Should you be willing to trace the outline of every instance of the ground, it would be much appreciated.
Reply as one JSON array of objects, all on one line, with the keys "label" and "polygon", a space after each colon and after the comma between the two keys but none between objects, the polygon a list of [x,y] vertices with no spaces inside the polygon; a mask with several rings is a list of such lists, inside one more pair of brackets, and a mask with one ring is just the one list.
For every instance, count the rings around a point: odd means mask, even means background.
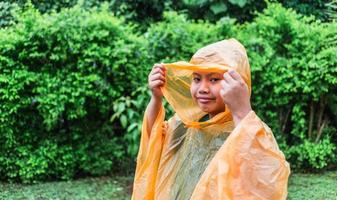
[{"label": "ground", "polygon": [[[130,199],[132,180],[132,176],[108,176],[110,177],[88,178],[71,181],[66,181],[41,183],[30,185],[0,183],[0,199],[21,200],[25,199],[34,200],[45,200],[49,199],[66,200],[70,199],[75,200],[82,200],[91,199],[103,200],[107,199],[112,200],[119,200]],[[291,175],[289,180],[288,195],[288,200],[309,200],[313,199],[318,200],[337,200],[337,170],[318,174],[305,174],[295,173]]]}]

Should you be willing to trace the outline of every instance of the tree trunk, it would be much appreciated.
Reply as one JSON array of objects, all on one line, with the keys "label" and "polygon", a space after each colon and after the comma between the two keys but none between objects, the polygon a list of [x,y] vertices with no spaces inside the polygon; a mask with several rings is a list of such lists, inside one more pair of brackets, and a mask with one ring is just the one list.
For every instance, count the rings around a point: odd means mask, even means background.
[{"label": "tree trunk", "polygon": [[315,109],[314,107],[314,103],[315,102],[311,101],[310,106],[310,113],[309,124],[308,135],[308,139],[311,140],[312,138],[312,132],[313,122]]},{"label": "tree trunk", "polygon": [[[324,115],[325,108],[327,103],[327,98],[324,96],[322,96],[320,100],[318,113],[317,128],[317,133],[315,141],[318,142],[321,137],[321,135],[323,131],[324,127],[326,124],[328,119],[326,115],[325,118]],[[323,119],[323,118],[324,116],[324,120]],[[321,121],[323,120],[323,122]]]},{"label": "tree trunk", "polygon": [[328,121],[328,117],[326,116],[325,116],[321,126],[320,127],[318,131],[317,136],[315,140],[315,143],[317,143],[320,139],[322,135],[323,130]]},{"label": "tree trunk", "polygon": [[285,117],[282,124],[282,129],[281,129],[284,134],[284,130],[285,131],[289,116],[291,112],[292,108],[292,106],[288,109],[287,109]]}]

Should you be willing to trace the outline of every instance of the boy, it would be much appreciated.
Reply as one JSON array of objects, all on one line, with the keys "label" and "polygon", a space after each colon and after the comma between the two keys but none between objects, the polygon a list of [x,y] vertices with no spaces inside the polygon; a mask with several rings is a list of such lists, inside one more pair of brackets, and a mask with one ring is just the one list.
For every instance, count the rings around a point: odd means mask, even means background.
[{"label": "boy", "polygon": [[[206,46],[196,52],[189,63],[185,62],[180,62],[168,64],[155,64],[148,78],[149,87],[152,92],[152,96],[144,116],[140,148],[137,160],[137,166],[134,184],[133,199],[267,199],[286,199],[287,193],[287,182],[290,171],[283,154],[278,148],[277,144],[269,127],[260,120],[252,109],[250,103],[250,70],[247,56],[244,47],[234,39],[228,39]],[[167,121],[164,121],[165,111],[162,105],[163,95],[177,113]]]}]

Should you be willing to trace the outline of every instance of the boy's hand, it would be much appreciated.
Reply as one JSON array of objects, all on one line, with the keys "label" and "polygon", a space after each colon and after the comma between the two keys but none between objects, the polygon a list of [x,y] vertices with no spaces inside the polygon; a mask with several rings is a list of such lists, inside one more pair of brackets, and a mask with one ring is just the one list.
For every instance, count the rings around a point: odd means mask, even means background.
[{"label": "boy's hand", "polygon": [[248,86],[247,85],[242,78],[239,73],[238,73],[234,70],[229,70],[228,72],[224,73],[223,78],[224,76],[224,80],[221,81],[222,89],[220,90],[220,94],[224,102],[229,108],[233,116],[234,121],[236,127],[242,119],[252,110],[250,102],[250,98]]},{"label": "boy's hand", "polygon": [[148,85],[152,92],[152,98],[154,98],[156,100],[161,100],[163,95],[161,90],[160,87],[163,86],[166,80],[165,75],[166,70],[164,66],[161,64],[155,64],[149,74],[148,79]]}]

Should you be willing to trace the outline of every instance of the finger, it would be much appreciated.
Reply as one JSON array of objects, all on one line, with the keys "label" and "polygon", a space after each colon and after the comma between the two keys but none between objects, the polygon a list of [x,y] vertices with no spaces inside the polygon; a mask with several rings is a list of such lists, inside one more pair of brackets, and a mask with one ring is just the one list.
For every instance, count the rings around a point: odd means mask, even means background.
[{"label": "finger", "polygon": [[161,68],[161,65],[157,63],[156,64],[155,63],[153,67],[154,69],[157,68]]},{"label": "finger", "polygon": [[165,72],[166,68],[162,62],[161,64],[160,64],[163,70],[164,70]]},{"label": "finger", "polygon": [[224,81],[229,84],[231,84],[235,83],[235,81],[231,76],[229,73],[230,72],[226,72],[225,74],[224,72],[223,78],[224,76]]},{"label": "finger", "polygon": [[151,75],[150,81],[160,80],[165,81],[165,77],[160,73],[158,73],[156,74],[152,76]]},{"label": "finger", "polygon": [[220,85],[221,83],[220,95],[223,99],[224,98],[228,92],[230,88],[230,86],[225,80],[221,80]]},{"label": "finger", "polygon": [[228,73],[232,78],[233,79],[240,82],[243,82],[243,80],[240,74],[234,70],[230,70],[229,72],[228,70]]},{"label": "finger", "polygon": [[164,71],[166,70],[166,69],[163,64],[160,64],[156,63],[153,68],[158,68]]},{"label": "finger", "polygon": [[159,69],[163,71],[167,70],[166,69],[164,65],[162,64],[155,64],[153,68],[154,69]]},{"label": "finger", "polygon": [[158,64],[154,64],[149,74],[149,75],[153,74],[158,71],[159,71],[160,67],[159,68]]},{"label": "finger", "polygon": [[152,82],[151,82],[150,86],[153,88],[154,87],[156,87],[164,85],[164,81],[160,80],[156,80]]},{"label": "finger", "polygon": [[155,74],[160,73],[164,75],[166,73],[160,68],[155,68],[151,71],[150,75],[154,75]]},{"label": "finger", "polygon": [[226,103],[226,91],[223,89],[221,89],[220,92],[220,96],[225,103]]},{"label": "finger", "polygon": [[224,80],[221,80],[220,85],[221,83],[222,90],[226,90],[230,87],[228,83]]},{"label": "finger", "polygon": [[150,74],[150,78],[151,77],[155,75],[159,74],[165,77],[165,72],[164,72],[161,70],[158,70],[154,71],[154,72]]},{"label": "finger", "polygon": [[220,91],[220,95],[223,100],[225,95],[225,90],[221,89]]}]

